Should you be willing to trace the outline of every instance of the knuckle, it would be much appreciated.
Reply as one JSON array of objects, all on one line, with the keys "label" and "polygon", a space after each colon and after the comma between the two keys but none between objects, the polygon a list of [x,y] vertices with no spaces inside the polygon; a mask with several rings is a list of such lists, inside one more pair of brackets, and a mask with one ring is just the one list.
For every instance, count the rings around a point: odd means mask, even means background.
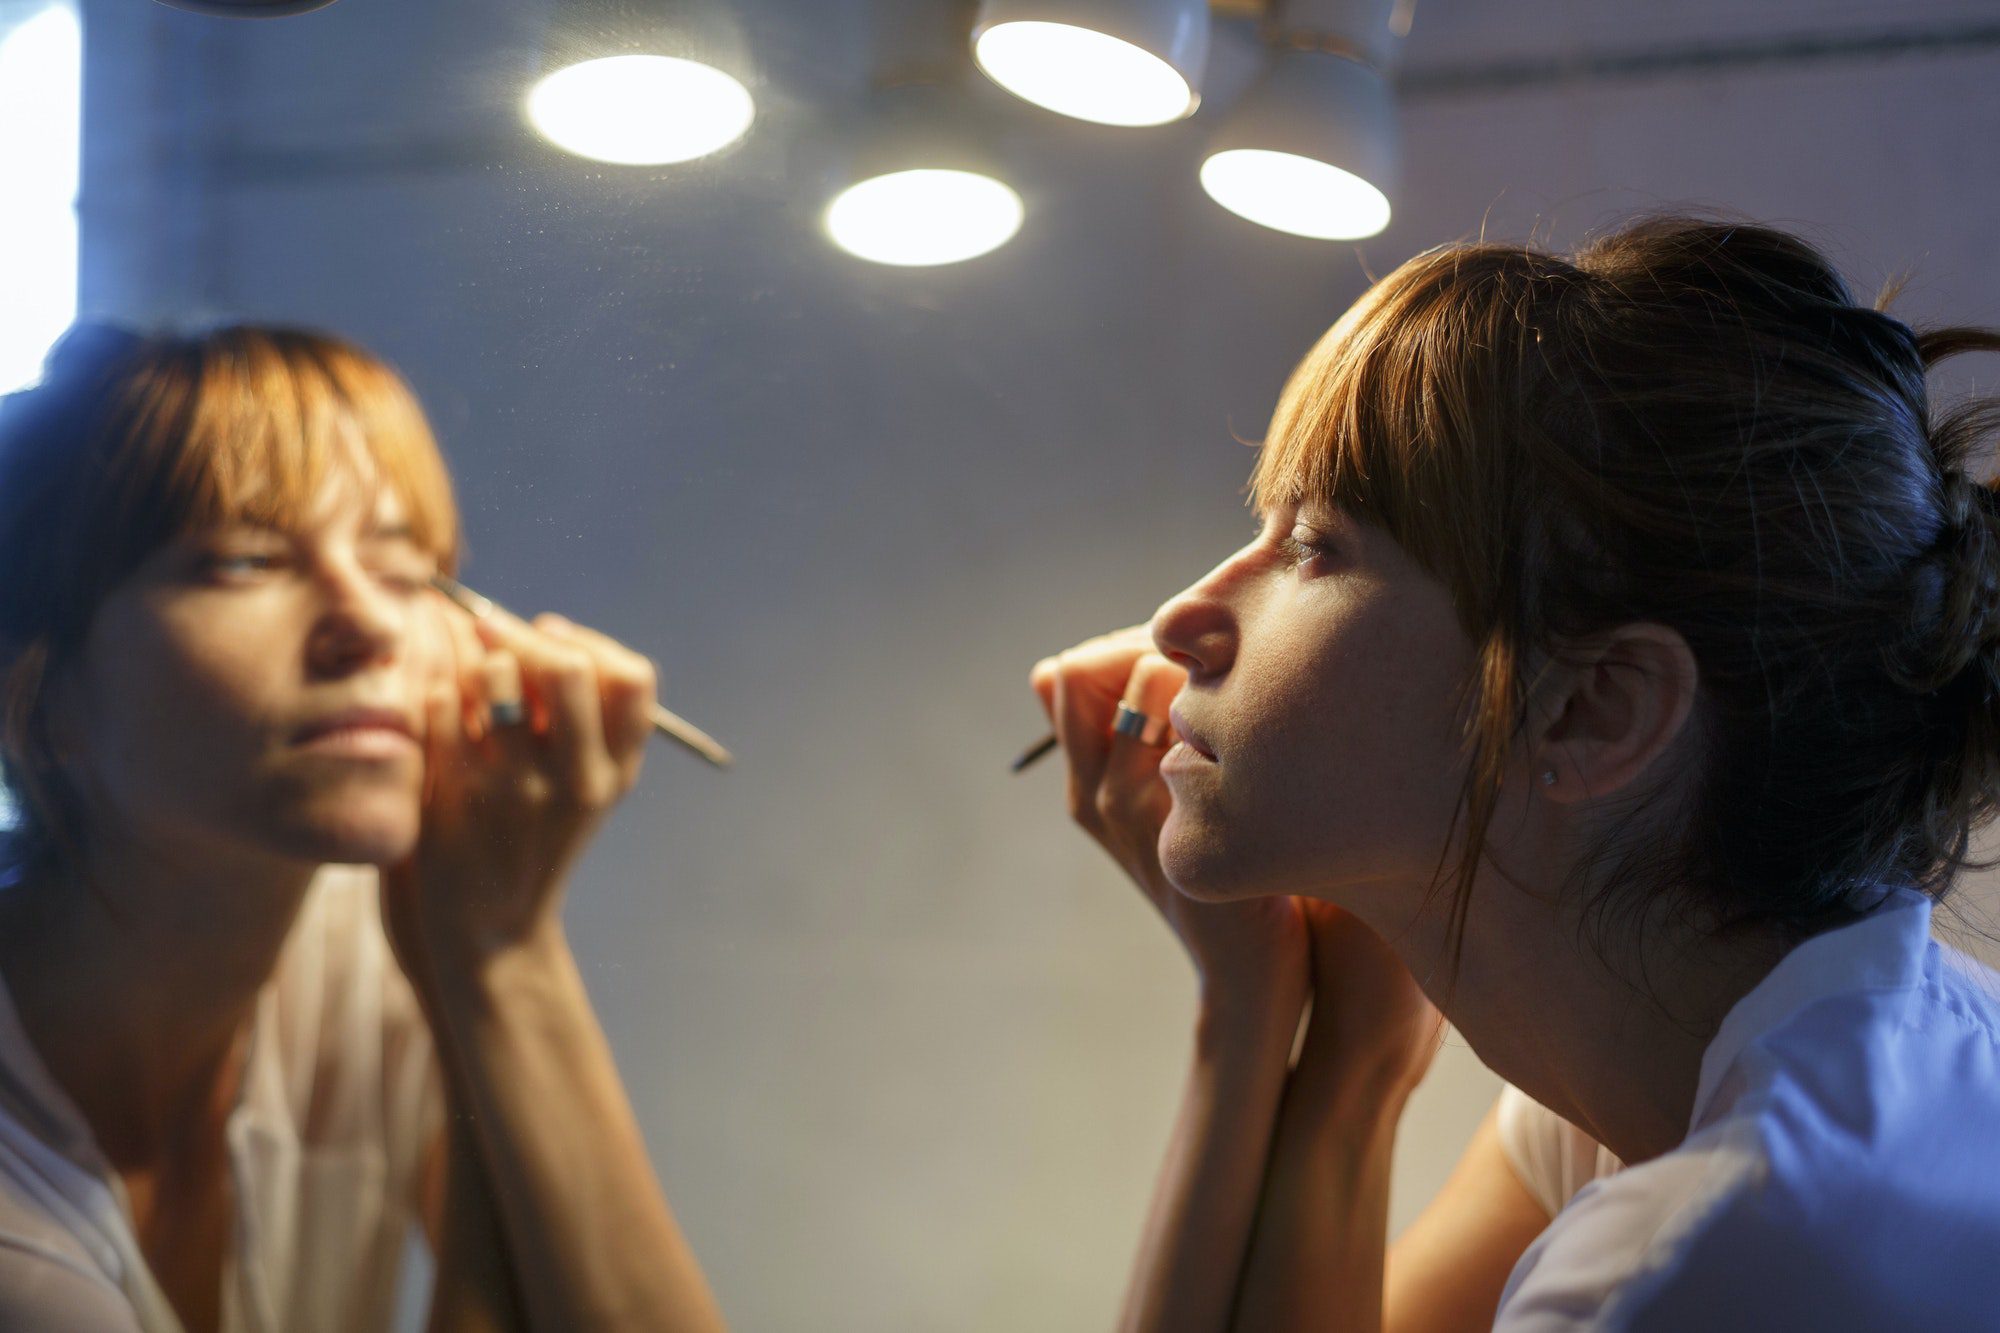
[{"label": "knuckle", "polygon": [[633,687],[640,692],[649,696],[657,691],[660,677],[656,664],[649,658],[635,654],[628,674],[628,678]]}]

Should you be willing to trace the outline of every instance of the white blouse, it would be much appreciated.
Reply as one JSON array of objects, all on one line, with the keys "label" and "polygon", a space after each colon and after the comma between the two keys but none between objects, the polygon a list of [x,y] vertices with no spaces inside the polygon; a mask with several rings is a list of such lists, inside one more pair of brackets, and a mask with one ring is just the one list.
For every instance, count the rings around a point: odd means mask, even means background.
[{"label": "white blouse", "polygon": [[[427,1024],[387,942],[380,919],[376,872],[370,867],[327,866],[315,877],[274,974],[256,1001],[240,1090],[226,1126],[234,1218],[222,1276],[222,1333],[374,1333],[392,1327],[406,1247],[413,1233],[424,1148],[443,1126],[443,1090]],[[182,1326],[148,1269],[137,1242],[122,1181],[103,1159],[85,1122],[28,1042],[4,984],[0,984],[0,1325],[57,1333],[183,1333]]]},{"label": "white blouse", "polygon": [[1497,1311],[1496,1333],[1651,1332],[1695,1330],[2000,1329],[2000,975],[1929,936],[1931,901],[1912,890],[1897,890],[1869,917],[1801,943],[1731,1009],[1704,1053],[1687,1138],[1663,1156],[1627,1168],[1576,1129],[1509,1088],[1499,1106],[1501,1141],[1518,1174],[1555,1217],[1514,1268]]}]

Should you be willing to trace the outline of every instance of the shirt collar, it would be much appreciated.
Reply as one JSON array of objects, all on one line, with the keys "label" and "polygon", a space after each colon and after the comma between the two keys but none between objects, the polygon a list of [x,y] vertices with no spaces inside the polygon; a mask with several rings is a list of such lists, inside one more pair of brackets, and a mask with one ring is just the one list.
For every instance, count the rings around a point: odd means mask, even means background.
[{"label": "shirt collar", "polygon": [[1907,989],[1920,980],[1928,947],[1932,900],[1917,890],[1900,886],[1892,888],[1880,905],[1859,920],[1811,937],[1793,948],[1777,965],[1730,1009],[1703,1054],[1690,1123],[1690,1134],[1704,1122],[1725,1074],[1751,1043],[1812,1003],[1839,993]]}]

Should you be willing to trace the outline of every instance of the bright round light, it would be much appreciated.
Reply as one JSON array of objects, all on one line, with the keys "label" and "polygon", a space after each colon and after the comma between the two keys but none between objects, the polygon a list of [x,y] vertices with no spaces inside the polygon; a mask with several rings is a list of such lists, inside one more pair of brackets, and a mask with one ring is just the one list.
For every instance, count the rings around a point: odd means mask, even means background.
[{"label": "bright round light", "polygon": [[996,249],[1017,233],[1025,214],[1020,196],[1002,182],[980,174],[955,170],[919,169],[891,173],[863,181],[838,194],[826,210],[825,227],[837,245],[858,257],[885,264],[919,266],[960,262]]},{"label": "bright round light", "polygon": [[1380,233],[1390,220],[1390,205],[1383,192],[1362,178],[1329,163],[1289,153],[1258,149],[1233,149],[1214,154],[1205,161],[1199,173],[1202,186],[1218,203],[1247,219],[1281,231],[1319,239],[1356,239]]},{"label": "bright round light", "polygon": [[1120,126],[1156,125],[1182,119],[1193,112],[1198,100],[1186,79],[1166,61],[1137,46],[1095,30],[1051,22],[1019,21],[998,24],[979,35],[974,47],[976,61],[995,82],[1025,100],[1072,117]]},{"label": "bright round light", "polygon": [[622,164],[662,164],[690,160],[717,151],[741,137],[754,119],[754,104],[744,85],[716,68],[688,60],[654,55],[625,55],[591,60],[560,69],[544,78],[529,94],[526,114],[538,130],[558,146],[588,158]]}]

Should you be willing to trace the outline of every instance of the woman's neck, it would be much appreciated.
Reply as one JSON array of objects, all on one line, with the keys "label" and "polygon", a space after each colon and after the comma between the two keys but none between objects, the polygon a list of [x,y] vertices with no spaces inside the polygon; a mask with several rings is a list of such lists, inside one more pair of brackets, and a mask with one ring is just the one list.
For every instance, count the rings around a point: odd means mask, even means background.
[{"label": "woman's neck", "polygon": [[1599,954],[1576,913],[1530,898],[1512,885],[1481,877],[1472,899],[1461,969],[1447,998],[1442,967],[1430,968],[1429,960],[1449,958],[1442,926],[1412,923],[1395,945],[1416,976],[1435,978],[1433,998],[1486,1066],[1585,1131],[1629,1165],[1660,1156],[1686,1138],[1706,1048],[1727,1012],[1782,958],[1785,948],[1766,937],[1727,942],[1695,936],[1666,909],[1650,914]]},{"label": "woman's neck", "polygon": [[276,963],[316,867],[307,864],[146,839],[98,837],[75,875],[29,877],[0,893],[0,968],[28,1036],[56,1081],[70,1094],[114,1166],[142,1165],[169,1153],[191,1121],[213,1113],[217,1080],[234,1068],[231,1054]]}]

